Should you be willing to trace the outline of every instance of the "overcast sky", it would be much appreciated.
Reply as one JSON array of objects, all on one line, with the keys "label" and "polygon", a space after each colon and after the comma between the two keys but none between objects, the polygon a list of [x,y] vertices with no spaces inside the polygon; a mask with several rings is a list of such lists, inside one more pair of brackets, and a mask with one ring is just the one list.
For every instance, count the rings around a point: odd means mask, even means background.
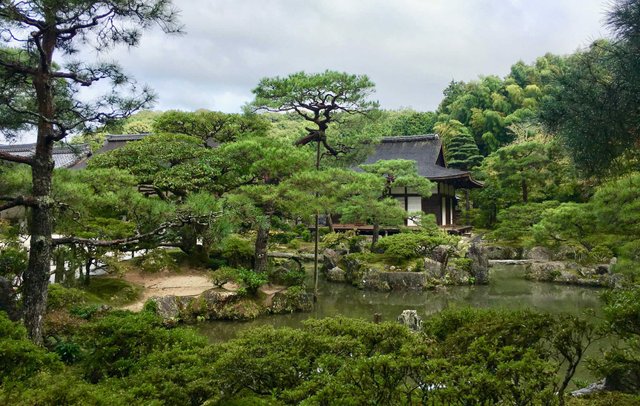
[{"label": "overcast sky", "polygon": [[251,91],[262,77],[288,74],[298,71],[316,72],[328,69],[368,75],[376,84],[376,97],[385,109],[408,107],[418,110],[434,110],[441,99],[443,90],[451,80],[474,80],[480,75],[506,75],[511,65],[519,60],[529,63],[546,53],[568,54],[607,34],[602,22],[607,0],[248,0],[173,0],[180,12],[185,35],[168,36],[157,30],[145,32],[140,47],[115,49],[108,57],[117,61],[140,82],[149,84],[158,94],[157,110],[194,110],[200,108],[238,113],[244,103],[252,99]]}]

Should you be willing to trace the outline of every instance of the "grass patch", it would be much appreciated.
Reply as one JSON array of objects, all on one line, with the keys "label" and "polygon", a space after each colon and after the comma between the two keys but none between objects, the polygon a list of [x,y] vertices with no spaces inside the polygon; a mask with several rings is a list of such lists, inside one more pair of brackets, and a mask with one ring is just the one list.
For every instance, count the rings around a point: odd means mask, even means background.
[{"label": "grass patch", "polygon": [[102,302],[115,306],[125,305],[137,301],[141,295],[143,287],[129,282],[122,279],[102,277],[102,278],[94,277],[90,282],[89,286],[83,287],[83,290],[96,297]]}]

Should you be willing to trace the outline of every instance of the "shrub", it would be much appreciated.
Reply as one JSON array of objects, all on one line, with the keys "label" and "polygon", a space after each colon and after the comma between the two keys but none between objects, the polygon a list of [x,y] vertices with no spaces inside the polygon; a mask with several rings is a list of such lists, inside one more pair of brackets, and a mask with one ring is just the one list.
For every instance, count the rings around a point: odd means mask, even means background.
[{"label": "shrub", "polygon": [[595,263],[602,263],[610,261],[614,255],[611,249],[604,245],[596,245],[590,252],[589,250],[588,259],[589,261]]},{"label": "shrub", "polygon": [[213,284],[217,287],[221,287],[225,284],[229,282],[239,282],[241,279],[237,269],[228,266],[224,266],[212,272],[211,273],[211,279]]},{"label": "shrub", "polygon": [[269,281],[276,284],[281,284],[287,286],[293,286],[302,285],[306,277],[306,272],[295,264],[295,266],[288,267],[286,263],[280,266],[275,266],[269,273]]},{"label": "shrub", "polygon": [[96,277],[91,279],[90,283],[84,289],[104,302],[113,305],[120,305],[133,302],[139,298],[143,288],[141,286],[134,284],[122,279],[109,277]]},{"label": "shrub", "polygon": [[81,369],[89,381],[95,383],[106,377],[123,377],[129,375],[132,369],[136,368],[141,360],[153,353],[165,351],[177,346],[184,348],[194,348],[203,346],[207,340],[190,330],[181,328],[167,329],[163,326],[162,320],[150,312],[133,313],[121,311],[114,311],[81,327],[74,341],[83,344],[85,355],[80,363]]},{"label": "shrub", "polygon": [[60,362],[55,354],[48,353],[42,348],[31,342],[27,337],[26,329],[18,323],[11,322],[4,312],[0,312],[0,361],[0,385],[4,384],[8,381],[12,381],[18,383],[30,377],[43,370],[58,370],[61,366]]},{"label": "shrub", "polygon": [[254,258],[254,247],[250,241],[236,234],[231,234],[221,241],[219,248],[219,254],[231,267],[244,267],[248,268],[252,267]]},{"label": "shrub", "polygon": [[92,297],[88,293],[82,290],[74,288],[66,288],[59,284],[50,284],[48,290],[47,310],[49,311],[59,309],[66,309],[68,310],[76,306],[80,306],[88,304],[88,303],[96,300]]},{"label": "shrub", "polygon": [[165,271],[173,271],[177,270],[177,265],[174,259],[166,250],[160,249],[155,249],[146,254],[139,259],[141,268],[145,272],[151,273],[155,273]]},{"label": "shrub", "polygon": [[24,247],[11,246],[0,248],[0,276],[5,276],[12,280],[14,276],[19,275],[27,268],[28,256],[26,249],[22,248]]},{"label": "shrub", "polygon": [[275,243],[283,244],[287,244],[289,243],[297,237],[297,233],[293,232],[278,232],[276,233],[275,233],[270,236],[270,240]]},{"label": "shrub", "polygon": [[238,275],[244,286],[247,290],[249,294],[253,295],[256,294],[259,287],[267,283],[268,281],[267,275],[263,273],[257,273],[251,270],[245,269],[238,269]]},{"label": "shrub", "polygon": [[407,232],[393,235],[382,238],[377,244],[376,249],[383,252],[388,259],[396,261],[403,261],[425,256],[434,248],[439,245],[457,244],[457,239],[440,232],[436,234],[416,233]]}]

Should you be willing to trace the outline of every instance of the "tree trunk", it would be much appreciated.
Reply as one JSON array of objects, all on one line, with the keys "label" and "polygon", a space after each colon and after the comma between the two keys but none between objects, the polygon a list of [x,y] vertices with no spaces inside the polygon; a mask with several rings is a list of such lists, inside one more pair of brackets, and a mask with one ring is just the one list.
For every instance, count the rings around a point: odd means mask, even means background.
[{"label": "tree trunk", "polygon": [[83,280],[83,285],[88,286],[90,283],[90,269],[93,262],[93,258],[90,258],[85,261],[84,268],[85,272]]},{"label": "tree trunk", "polygon": [[523,203],[528,203],[528,186],[525,178],[523,178],[521,182],[522,192]]},{"label": "tree trunk", "polygon": [[373,224],[372,241],[371,246],[371,250],[373,251],[378,241],[379,237],[380,227],[378,223],[377,222]]},{"label": "tree trunk", "polygon": [[54,254],[55,269],[54,278],[54,283],[62,283],[64,279],[65,269],[65,256],[62,250],[57,250]]},{"label": "tree trunk", "polygon": [[31,166],[34,204],[31,208],[32,218],[30,229],[31,238],[28,265],[24,275],[23,287],[24,323],[29,336],[34,343],[41,345],[43,341],[43,319],[46,307],[51,259],[52,235],[52,209],[53,205],[51,195],[52,178],[54,166],[52,155],[54,139],[54,128],[51,120],[54,116],[54,102],[53,81],[50,74],[53,55],[56,43],[55,23],[49,21],[50,27],[44,34],[40,45],[40,64],[37,72],[33,78],[33,83],[36,94],[38,112],[39,116],[36,149]]},{"label": "tree trunk", "polygon": [[257,231],[257,235],[255,245],[255,255],[254,272],[259,273],[266,272],[268,263],[268,242],[270,227],[271,218],[271,214],[267,214],[267,217],[264,224],[260,224]]},{"label": "tree trunk", "polygon": [[[51,260],[52,219],[50,195],[51,189],[53,164],[52,155],[52,142],[39,134],[36,153],[32,167],[33,193],[36,203],[31,209],[32,217],[30,232],[31,237],[28,266],[24,274],[23,288],[24,300],[24,323],[30,338],[37,344],[43,344],[43,317],[46,310],[47,292]],[[45,130],[39,128],[39,133]]]},{"label": "tree trunk", "polygon": [[326,216],[327,220],[327,224],[330,230],[331,233],[335,232],[333,221],[333,220],[330,213],[327,213]]}]

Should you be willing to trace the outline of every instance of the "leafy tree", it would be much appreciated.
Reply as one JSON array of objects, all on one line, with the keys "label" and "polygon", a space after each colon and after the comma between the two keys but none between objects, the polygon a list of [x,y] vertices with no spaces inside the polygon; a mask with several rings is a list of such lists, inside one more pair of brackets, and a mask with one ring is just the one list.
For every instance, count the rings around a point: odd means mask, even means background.
[{"label": "leafy tree", "polygon": [[640,31],[637,21],[639,6],[636,1],[618,0],[611,3],[605,20],[614,37],[610,40],[597,40],[587,49],[573,55],[566,70],[557,75],[558,86],[553,98],[548,99],[542,116],[546,123],[557,131],[567,145],[578,167],[588,175],[597,175],[620,172],[629,154],[635,155],[632,170],[638,169],[636,150],[640,139],[638,128],[639,119],[637,95],[640,90],[640,59],[639,55],[640,43],[638,39]]},{"label": "leafy tree", "polygon": [[446,162],[449,167],[465,170],[471,170],[476,167],[482,162],[483,158],[470,132],[462,123],[457,120],[452,119],[446,122],[439,122],[434,129],[443,139]]},{"label": "leafy tree", "polygon": [[[285,77],[263,78],[253,92],[256,98],[250,105],[256,110],[262,110],[272,112],[294,112],[303,118],[311,127],[305,127],[307,135],[297,140],[296,145],[302,146],[312,143],[316,143],[316,169],[320,168],[322,155],[321,148],[334,157],[353,148],[338,137],[330,142],[327,138],[327,129],[340,113],[347,114],[364,113],[378,107],[378,103],[368,99],[374,89],[374,85],[366,75],[355,75],[327,70],[323,73],[309,74],[302,72],[295,73]],[[317,277],[319,229],[319,213],[315,215],[315,246],[314,277],[315,281],[314,298],[317,298]]]},{"label": "leafy tree", "polygon": [[499,211],[514,204],[526,204],[530,202],[541,202],[548,199],[562,201],[579,198],[580,187],[571,164],[560,145],[554,141],[550,142],[538,137],[534,139],[519,142],[503,147],[485,159],[479,169],[479,174],[485,182],[485,188],[474,193],[474,200],[481,209],[489,214],[489,224],[493,224]]},{"label": "leafy tree", "polygon": [[[68,63],[65,69],[59,70],[55,64],[54,54],[73,55],[81,45],[93,46],[97,51],[122,43],[133,46],[138,43],[141,31],[157,23],[168,33],[180,29],[176,24],[176,14],[168,0],[146,1],[109,0],[105,1],[88,0],[69,2],[41,0],[29,2],[3,2],[0,6],[0,25],[5,43],[20,44],[19,52],[0,50],[0,66],[12,78],[21,80],[19,89],[30,88],[26,98],[3,99],[3,112],[14,114],[30,128],[37,129],[36,154],[32,157],[18,157],[5,153],[0,154],[0,159],[30,165],[33,175],[33,190],[30,196],[3,196],[3,208],[27,204],[32,214],[30,258],[24,281],[24,319],[30,337],[37,343],[42,343],[42,316],[46,308],[47,286],[51,254],[52,214],[54,203],[51,198],[52,173],[53,169],[52,149],[55,142],[63,139],[72,132],[94,123],[125,116],[146,105],[154,98],[146,87],[141,94],[128,94],[118,91],[132,83],[114,63],[101,63],[93,66],[77,61]],[[81,86],[91,86],[98,81],[110,82],[112,91],[91,103],[77,97]],[[61,81],[65,86],[54,86]]]},{"label": "leafy tree", "polygon": [[240,172],[249,179],[245,184],[232,191],[233,194],[246,198],[252,209],[242,211],[241,222],[253,222],[257,227],[254,268],[256,272],[265,272],[267,267],[267,256],[269,236],[273,215],[290,213],[291,203],[285,196],[289,191],[289,185],[282,184],[286,179],[304,170],[310,166],[309,154],[305,151],[295,148],[290,144],[276,139],[262,138],[251,138],[224,145],[220,149],[220,153],[228,160],[241,159],[248,165]]},{"label": "leafy tree", "polygon": [[381,224],[398,225],[404,218],[404,208],[400,206],[401,212],[397,211],[398,205],[392,195],[392,188],[401,187],[411,189],[423,197],[429,197],[434,187],[433,183],[418,174],[415,161],[399,160],[382,160],[375,163],[360,166],[365,172],[383,177],[384,181],[382,188],[372,192],[374,193],[373,199],[365,195],[361,195],[347,206],[342,209],[342,215],[351,220],[362,220],[373,223],[372,250],[375,246],[379,236],[379,229]]},{"label": "leafy tree", "polygon": [[153,120],[152,126],[155,133],[170,133],[187,135],[198,138],[206,142],[209,140],[219,142],[224,142],[233,141],[244,135],[250,134],[257,135],[262,135],[268,130],[268,122],[260,117],[255,115],[250,115],[228,114],[219,112],[200,110],[194,112],[172,111],[168,111],[161,114]]},{"label": "leafy tree", "polygon": [[473,137],[481,153],[485,156],[514,141],[515,137],[512,126],[536,122],[540,104],[557,86],[554,74],[561,71],[565,63],[564,58],[547,54],[529,65],[519,62],[512,66],[510,74],[503,79],[493,76],[481,77],[478,81],[464,82],[452,82],[444,91],[445,96],[438,109],[438,118],[435,131],[439,132],[438,128],[454,119],[463,125]]}]

